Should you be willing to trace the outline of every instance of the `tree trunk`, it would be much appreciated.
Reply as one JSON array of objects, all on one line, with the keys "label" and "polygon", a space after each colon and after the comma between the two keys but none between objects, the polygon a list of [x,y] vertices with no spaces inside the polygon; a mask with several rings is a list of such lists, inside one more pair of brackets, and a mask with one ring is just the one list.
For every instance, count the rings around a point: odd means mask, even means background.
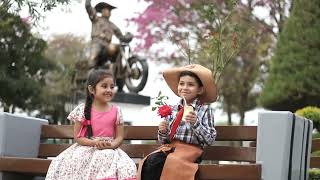
[{"label": "tree trunk", "polygon": [[10,108],[8,108],[10,107],[4,104],[4,107],[3,105],[4,112],[8,112],[9,113]]},{"label": "tree trunk", "polygon": [[15,112],[15,106],[13,104],[11,107],[11,113],[14,114]]},{"label": "tree trunk", "polygon": [[231,106],[228,102],[227,107],[227,111],[228,121],[228,125],[230,125],[231,127],[232,123],[232,118],[231,114],[232,116]]},{"label": "tree trunk", "polygon": [[[243,93],[240,98],[241,100],[240,106],[239,109],[240,121],[240,125],[242,126],[244,125],[245,113],[245,109],[246,111],[248,97],[246,93]],[[243,142],[241,141],[239,141],[239,145],[242,146],[243,146]]]}]

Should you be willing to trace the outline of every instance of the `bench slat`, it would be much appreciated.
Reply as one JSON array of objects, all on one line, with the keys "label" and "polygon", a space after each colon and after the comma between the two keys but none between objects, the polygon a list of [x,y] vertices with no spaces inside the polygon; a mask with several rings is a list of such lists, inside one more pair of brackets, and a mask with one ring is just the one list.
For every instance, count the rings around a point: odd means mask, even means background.
[{"label": "bench slat", "polygon": [[[257,126],[216,126],[217,133],[218,131],[217,141],[255,141],[257,134]],[[158,126],[125,126],[125,140],[153,140],[157,139],[157,134]],[[53,138],[68,139],[73,138],[73,125],[43,125],[42,130],[41,137],[45,139],[46,138]]]},{"label": "bench slat", "polygon": [[68,139],[73,138],[73,126],[71,125],[42,125],[41,132],[41,138],[55,138]]},{"label": "bench slat", "polygon": [[[238,147],[218,146],[210,146],[205,148],[204,154],[203,156],[203,160],[215,160],[234,161],[255,162],[256,149],[251,147]],[[121,149],[127,153],[130,157],[135,158],[142,158],[154,151],[160,146],[156,144],[121,144]],[[41,144],[39,150],[39,157],[43,158],[44,157],[52,157],[56,156],[64,150],[70,146],[70,144]]]},{"label": "bench slat", "polygon": [[320,168],[320,157],[310,157],[310,168]]},{"label": "bench slat", "polygon": [[25,173],[40,174],[46,174],[47,171],[50,164],[51,160],[35,158],[31,158],[13,157],[0,157],[0,171],[13,172]]},{"label": "bench slat", "polygon": [[257,126],[216,126],[217,134],[217,141],[256,141],[257,135]]},{"label": "bench slat", "polygon": [[252,147],[242,147],[222,146],[208,146],[210,147],[206,147],[203,157],[204,160],[209,160],[228,161],[235,161],[252,162],[256,162],[256,148]]},{"label": "bench slat", "polygon": [[224,165],[200,165],[199,168],[199,175],[202,180],[231,180],[261,180],[261,169],[262,169],[260,164],[228,164]]},{"label": "bench slat", "polygon": [[[208,165],[204,165],[200,164],[199,167],[199,175],[201,180],[243,180],[260,180],[261,174],[261,164],[234,164],[220,165],[214,164]],[[0,157],[0,171],[11,172],[25,173],[38,174],[45,175],[51,161],[47,159],[27,158],[4,157]]]},{"label": "bench slat", "polygon": [[311,152],[319,151],[320,149],[320,138],[317,138],[312,140],[312,145]]}]

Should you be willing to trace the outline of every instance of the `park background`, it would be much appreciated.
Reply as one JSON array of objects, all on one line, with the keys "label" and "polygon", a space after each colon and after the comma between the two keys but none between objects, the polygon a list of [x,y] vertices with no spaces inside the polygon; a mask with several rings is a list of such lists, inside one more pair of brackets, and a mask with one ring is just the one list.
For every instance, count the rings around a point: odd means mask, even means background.
[{"label": "park background", "polygon": [[[219,90],[219,99],[211,105],[215,108],[215,125],[257,125],[258,112],[268,110],[292,111],[312,120],[314,124],[314,138],[319,137],[320,125],[320,60],[320,0],[164,0],[108,0],[109,3],[117,7],[112,13],[111,20],[124,32],[130,32],[136,35],[131,45],[139,56],[146,58],[149,65],[149,77],[145,88],[139,94],[155,98],[160,90],[169,97],[168,104],[173,103],[178,99],[166,85],[161,75],[161,71],[169,67],[187,65],[190,58],[192,63],[198,63],[210,68],[215,74]],[[90,22],[84,7],[84,0],[1,0],[0,5],[0,111],[22,115],[48,119],[51,124],[70,124],[66,117],[75,104],[72,78],[76,72],[75,63],[86,59],[91,27]],[[152,109],[153,103],[149,106],[141,106],[139,111],[124,114],[124,119],[136,125],[157,125],[160,119]],[[92,6],[100,1],[94,0]]]},{"label": "park background", "polygon": [[[215,110],[215,120],[217,124],[238,124],[257,125],[258,112],[266,110],[286,110],[294,112],[299,109],[309,106],[320,106],[320,77],[318,73],[320,69],[320,27],[319,19],[320,13],[319,2],[315,0],[306,1],[300,0],[244,0],[240,1],[230,0],[209,1],[175,0],[162,1],[154,0],[110,0],[109,3],[117,7],[112,13],[111,20],[124,32],[132,32],[136,37],[131,45],[139,55],[147,59],[149,66],[149,77],[145,88],[139,94],[155,98],[160,90],[169,97],[168,103],[176,102],[177,98],[166,85],[161,75],[161,71],[172,66],[179,66],[188,64],[188,57],[192,57],[192,63],[199,63],[211,68],[219,56],[228,63],[224,68],[218,84],[219,88],[219,100],[212,104]],[[0,102],[2,111],[29,116],[33,116],[47,119],[52,123],[69,124],[65,119],[71,108],[65,105],[72,103],[72,86],[71,81],[75,62],[85,59],[87,46],[90,40],[91,24],[84,7],[84,1],[78,1],[62,0],[58,1],[14,0],[5,0],[0,3],[1,7],[0,36],[0,67],[1,71],[0,82]],[[156,125],[160,119],[151,109],[151,105],[134,114],[124,114],[125,118],[135,124],[145,124]],[[217,46],[225,47],[221,52],[217,52]],[[94,0],[93,5],[100,1]]]}]

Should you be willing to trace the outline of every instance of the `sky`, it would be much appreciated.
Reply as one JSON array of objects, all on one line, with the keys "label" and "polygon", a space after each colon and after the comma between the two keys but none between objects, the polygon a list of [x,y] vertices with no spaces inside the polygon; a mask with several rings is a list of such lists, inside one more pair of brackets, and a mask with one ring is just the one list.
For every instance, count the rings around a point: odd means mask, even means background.
[{"label": "sky", "polygon": [[[91,24],[84,6],[85,1],[83,0],[79,3],[73,2],[67,7],[58,7],[49,12],[45,12],[43,21],[41,22],[41,26],[33,29],[32,31],[40,34],[45,39],[49,39],[56,34],[63,34],[68,33],[76,35],[83,36],[88,40],[90,40]],[[146,8],[148,4],[141,0],[108,0],[108,3],[116,7],[112,12],[110,20],[116,24],[120,28],[122,32],[130,32],[135,34],[136,30],[136,26],[133,24],[128,24],[127,19],[131,18],[142,12]],[[151,98],[156,97],[160,90],[169,97],[168,104],[174,104],[178,99],[166,84],[161,75],[162,70],[170,67],[169,64],[158,63],[154,61],[148,61],[149,67],[149,75],[147,83],[144,89],[139,94],[152,97]],[[161,120],[154,111],[151,111],[151,106],[138,106],[134,107],[130,105],[118,104],[122,106],[124,119],[128,121],[132,121],[134,125],[157,125]],[[246,118],[245,123],[249,125],[257,125],[258,113],[264,109],[255,109],[257,110],[250,111],[246,113]],[[227,116],[222,110],[217,107],[221,106],[217,103],[213,103],[214,111],[214,115],[217,123],[221,123],[227,121]],[[238,123],[239,116],[235,114],[231,117]],[[92,7],[99,2],[98,0],[92,0]],[[27,12],[22,12],[21,16],[24,17],[28,16]],[[140,119],[148,119],[142,121]]]}]

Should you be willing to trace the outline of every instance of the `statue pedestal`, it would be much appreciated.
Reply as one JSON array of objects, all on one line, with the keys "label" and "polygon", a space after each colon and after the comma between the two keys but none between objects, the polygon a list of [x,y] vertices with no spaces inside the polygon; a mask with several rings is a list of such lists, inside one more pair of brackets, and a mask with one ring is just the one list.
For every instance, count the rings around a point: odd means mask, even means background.
[{"label": "statue pedestal", "polygon": [[131,104],[140,105],[149,106],[150,104],[150,97],[132,93],[118,92],[117,92],[114,97],[112,101],[112,102],[121,103]]},{"label": "statue pedestal", "polygon": [[123,120],[124,120],[126,124],[132,124],[133,121],[139,121],[139,119],[143,118],[146,110],[145,110],[149,105],[150,107],[150,97],[137,94],[126,93],[122,92],[117,92],[114,97],[112,101],[112,103],[120,107],[122,112]]},{"label": "statue pedestal", "polygon": [[133,121],[142,121],[146,120],[145,110],[149,105],[150,107],[150,97],[137,94],[126,93],[122,92],[117,92],[114,97],[112,101],[112,103],[120,107],[122,111],[124,121],[128,124],[132,124]]},{"label": "statue pedestal", "polygon": [[[132,124],[133,120],[134,121],[136,122],[141,121],[137,124],[141,124],[140,122],[146,120],[149,116],[145,114],[152,110],[146,110],[150,105],[150,97],[132,93],[118,92],[117,92],[114,97],[112,101],[112,104],[114,104],[120,107],[122,111],[124,121],[128,124]],[[67,112],[71,112],[80,102],[85,102],[85,94],[81,93],[76,93],[73,101],[65,105],[65,108]]]}]

